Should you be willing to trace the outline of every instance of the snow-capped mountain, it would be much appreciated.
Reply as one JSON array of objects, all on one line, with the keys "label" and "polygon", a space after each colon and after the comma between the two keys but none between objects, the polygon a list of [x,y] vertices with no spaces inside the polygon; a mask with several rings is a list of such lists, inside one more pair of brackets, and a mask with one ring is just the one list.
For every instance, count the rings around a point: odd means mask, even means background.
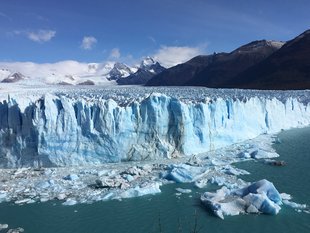
[{"label": "snow-capped mountain", "polygon": [[[65,61],[54,63],[39,64],[30,62],[15,62],[11,63],[5,62],[0,62],[0,82],[12,83],[13,82],[30,85],[35,84],[48,84],[71,85],[116,85],[119,80],[129,77],[139,72],[136,79],[140,77],[141,71],[145,72],[150,76],[149,74],[156,74],[164,69],[160,64],[149,57],[148,57],[142,61],[140,65],[131,67],[123,63],[110,61],[102,63],[82,63],[75,61]],[[140,82],[143,84],[146,82]]]},{"label": "snow-capped mountain", "polygon": [[141,61],[140,65],[135,73],[133,73],[126,77],[121,79],[118,79],[117,82],[120,85],[140,85],[145,84],[156,75],[160,73],[166,69],[158,63],[160,62],[154,60],[152,57],[147,57]]},{"label": "snow-capped mountain", "polygon": [[107,75],[107,79],[110,80],[116,80],[127,77],[132,74],[136,71],[136,69],[128,67],[128,66],[122,63],[116,62],[113,67]]}]

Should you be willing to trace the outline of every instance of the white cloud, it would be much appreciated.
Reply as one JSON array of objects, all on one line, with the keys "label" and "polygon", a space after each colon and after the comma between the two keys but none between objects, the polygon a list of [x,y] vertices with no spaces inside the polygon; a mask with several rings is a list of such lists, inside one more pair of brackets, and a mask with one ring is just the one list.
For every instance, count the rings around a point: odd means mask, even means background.
[{"label": "white cloud", "polygon": [[91,50],[97,42],[97,39],[95,37],[91,36],[84,36],[83,40],[82,41],[81,48],[85,50]]},{"label": "white cloud", "polygon": [[56,31],[50,30],[39,30],[37,31],[28,31],[26,32],[27,38],[35,42],[43,43],[44,42],[50,41],[56,35]]},{"label": "white cloud", "polygon": [[153,56],[156,60],[160,62],[160,64],[168,68],[187,61],[195,56],[200,55],[200,54],[204,53],[203,49],[199,47],[188,47],[184,46],[182,47],[174,46],[168,47],[170,46],[162,46]]},{"label": "white cloud", "polygon": [[120,58],[121,54],[119,48],[113,48],[110,53],[110,58],[116,59]]}]

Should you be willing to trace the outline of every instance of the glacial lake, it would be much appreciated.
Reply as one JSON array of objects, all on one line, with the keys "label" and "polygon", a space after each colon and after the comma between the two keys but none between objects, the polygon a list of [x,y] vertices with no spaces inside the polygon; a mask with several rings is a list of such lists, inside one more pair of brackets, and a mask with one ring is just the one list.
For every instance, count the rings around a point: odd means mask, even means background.
[{"label": "glacial lake", "polygon": [[[199,232],[226,233],[260,232],[269,233],[279,232],[284,233],[303,233],[310,232],[310,214],[300,213],[285,205],[277,216],[259,215],[244,215],[232,217],[227,217],[223,220],[215,217],[200,205],[199,197],[204,190],[194,188],[192,184],[172,184],[161,187],[161,194],[117,201],[98,202],[93,204],[83,204],[72,206],[64,206],[59,202],[35,203],[21,206],[8,203],[0,203],[0,223],[8,223],[10,228],[22,227],[28,233],[103,233],[132,232],[136,233],[169,232],[191,232],[196,218],[198,227],[203,229]],[[282,143],[273,145],[280,155],[279,160],[284,160],[288,165],[281,167],[276,167],[259,162],[252,161],[240,163],[236,166],[245,169],[252,174],[241,178],[248,181],[254,181],[265,178],[273,182],[279,191],[291,194],[294,202],[310,204],[310,128],[303,129],[295,129],[282,132],[278,135]],[[176,187],[189,188],[193,189],[192,193],[177,196]],[[216,186],[208,185],[206,190],[215,190]]]}]

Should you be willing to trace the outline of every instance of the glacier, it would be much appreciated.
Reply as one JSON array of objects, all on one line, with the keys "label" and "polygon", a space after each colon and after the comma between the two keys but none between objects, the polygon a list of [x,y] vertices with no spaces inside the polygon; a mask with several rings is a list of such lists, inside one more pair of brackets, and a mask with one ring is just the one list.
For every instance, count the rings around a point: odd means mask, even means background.
[{"label": "glacier", "polygon": [[210,151],[250,139],[262,134],[268,134],[277,132],[283,129],[308,126],[310,122],[310,105],[308,99],[310,95],[308,91],[281,92],[229,90],[229,91],[204,88],[132,88],[122,89],[97,88],[93,90],[78,89],[62,90],[52,90],[45,88],[34,90],[24,89],[16,91],[12,90],[5,91],[0,94],[0,167],[7,168],[53,166],[95,165],[104,163],[130,161],[151,160],[162,158],[173,158],[194,155]]}]

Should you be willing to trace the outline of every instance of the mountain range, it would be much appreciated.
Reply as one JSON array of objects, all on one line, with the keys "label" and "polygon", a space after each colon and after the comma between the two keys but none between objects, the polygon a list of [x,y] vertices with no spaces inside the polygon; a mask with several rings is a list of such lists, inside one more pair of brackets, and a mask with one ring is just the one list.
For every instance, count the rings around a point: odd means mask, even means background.
[{"label": "mountain range", "polygon": [[91,63],[81,63],[74,61],[66,61],[50,64],[39,64],[28,62],[22,62],[8,63],[0,62],[0,82],[5,83],[48,84],[65,85],[135,85],[158,86],[203,86],[213,88],[233,88],[256,89],[310,89],[310,30],[308,30],[290,41],[285,42],[269,40],[259,40],[251,42],[236,49],[229,53],[223,52],[197,56],[186,62],[167,69],[152,57],[145,57],[139,64],[132,67],[119,62]]},{"label": "mountain range", "polygon": [[252,42],[241,47],[229,53],[221,53],[204,56],[198,56],[184,63],[168,69],[153,77],[146,85],[151,86],[203,86],[215,88],[234,88],[257,89],[310,89],[310,30],[308,30],[295,38],[285,43],[284,42],[261,40]]},{"label": "mountain range", "polygon": [[125,64],[118,62],[92,63],[81,63],[74,61],[66,61],[49,64],[39,64],[28,62],[4,63],[0,63],[0,80],[2,83],[6,83],[37,84],[75,85],[133,85],[144,84],[152,78],[153,76],[166,69],[151,57],[145,57],[140,64],[131,67]]}]

